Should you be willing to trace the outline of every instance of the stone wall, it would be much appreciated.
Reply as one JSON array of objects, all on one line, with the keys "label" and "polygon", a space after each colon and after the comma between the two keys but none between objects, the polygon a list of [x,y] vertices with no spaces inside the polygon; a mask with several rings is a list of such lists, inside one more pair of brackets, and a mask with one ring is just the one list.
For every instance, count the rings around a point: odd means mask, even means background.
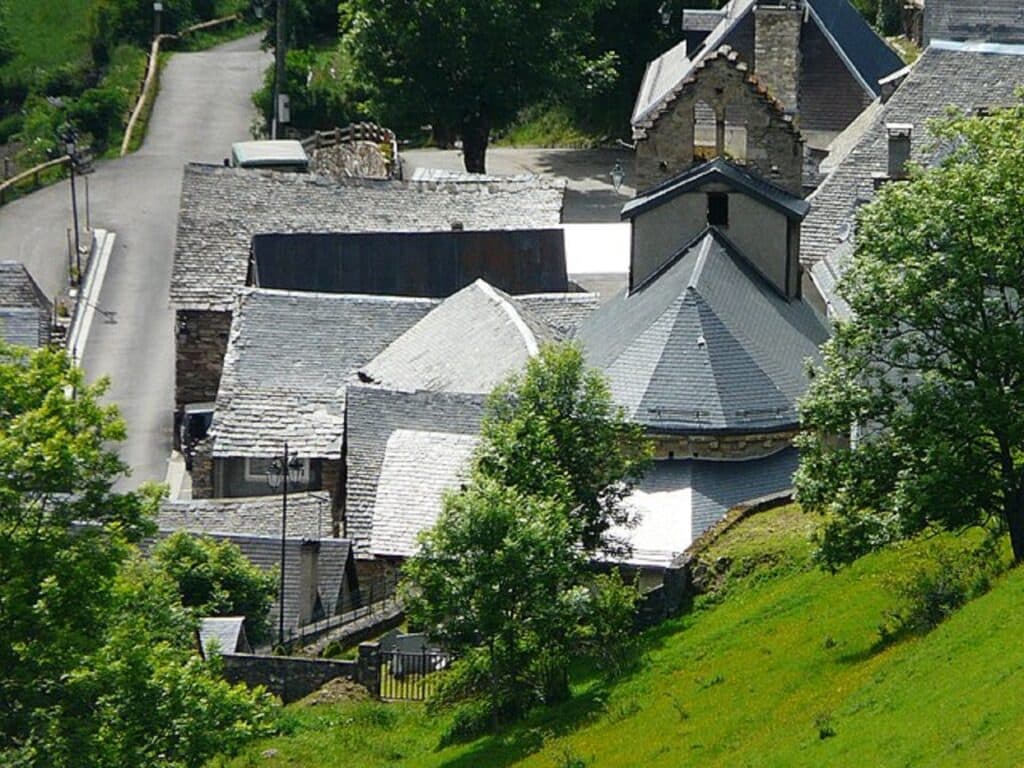
[{"label": "stone wall", "polygon": [[192,485],[191,498],[196,499],[208,499],[214,497],[214,467],[212,455],[212,442],[209,438],[198,442],[194,448],[192,460],[191,481]]},{"label": "stone wall", "polygon": [[[358,673],[359,662],[344,660],[312,659],[302,657],[240,654],[222,654],[224,677],[233,684],[244,683],[251,688],[260,684],[282,699],[286,704],[303,698],[331,680],[344,678],[358,682],[370,676]],[[370,691],[376,695],[376,687]]]},{"label": "stone wall", "polygon": [[335,536],[340,535],[341,523],[341,513],[344,497],[344,458],[340,459],[322,460],[321,467],[320,487],[331,496],[331,511],[332,531]]},{"label": "stone wall", "polygon": [[801,63],[800,39],[803,13],[802,9],[794,3],[794,7],[757,5],[754,10],[755,24],[755,51],[754,66],[758,79],[781,104],[786,111],[792,113],[796,111],[798,104],[798,86]]},{"label": "stone wall", "polygon": [[726,45],[704,60],[666,108],[645,127],[637,141],[635,170],[637,189],[642,191],[688,170],[699,158],[695,152],[695,115],[700,108],[708,107],[714,112],[716,121],[716,154],[725,154],[727,131],[744,128],[746,136],[745,158],[734,158],[754,173],[797,195],[802,195],[803,141],[790,115],[786,114],[781,103],[772,98],[737,53]]},{"label": "stone wall", "polygon": [[216,311],[176,310],[175,387],[175,409],[179,414],[186,403],[213,402],[216,397],[226,351],[232,316],[230,312]]},{"label": "stone wall", "polygon": [[790,445],[797,433],[796,428],[772,433],[752,434],[694,435],[652,435],[656,459],[687,459],[691,458],[714,459],[747,459],[770,455]]}]

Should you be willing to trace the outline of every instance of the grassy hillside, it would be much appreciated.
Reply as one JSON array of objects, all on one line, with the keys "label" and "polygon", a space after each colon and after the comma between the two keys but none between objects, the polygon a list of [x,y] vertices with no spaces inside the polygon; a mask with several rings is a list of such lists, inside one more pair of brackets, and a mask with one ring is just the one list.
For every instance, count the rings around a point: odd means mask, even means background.
[{"label": "grassy hillside", "polygon": [[10,66],[18,70],[52,69],[72,62],[85,62],[89,56],[89,45],[86,32],[88,11],[92,4],[92,0],[9,0],[9,24],[16,55]]},{"label": "grassy hillside", "polygon": [[283,730],[290,734],[257,746],[229,766],[534,766],[574,768],[585,766],[846,766],[1019,765],[1024,747],[1024,691],[1018,682],[1024,666],[1024,570],[998,579],[992,591],[968,604],[931,633],[882,644],[879,632],[885,612],[899,608],[891,580],[911,568],[922,548],[961,549],[972,541],[950,537],[872,556],[833,577],[810,566],[808,535],[813,522],[792,506],[752,518],[725,536],[707,556],[724,574],[720,594],[646,636],[646,656],[638,672],[610,687],[588,679],[576,684],[574,700],[500,734],[464,744],[439,748],[445,718],[429,718],[422,706],[367,703],[288,708],[283,715]]}]

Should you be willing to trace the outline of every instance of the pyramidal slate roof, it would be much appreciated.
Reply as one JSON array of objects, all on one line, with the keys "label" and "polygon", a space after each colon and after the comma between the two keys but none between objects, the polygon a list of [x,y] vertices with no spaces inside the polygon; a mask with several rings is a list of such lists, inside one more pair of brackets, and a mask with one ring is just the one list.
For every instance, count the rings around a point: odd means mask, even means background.
[{"label": "pyramidal slate roof", "polygon": [[743,431],[749,433],[777,431],[797,425],[796,399],[806,390],[804,360],[818,357],[818,345],[827,339],[827,330],[810,306],[799,300],[787,301],[741,256],[715,228],[709,228],[634,291],[617,296],[594,312],[581,326],[578,334],[589,363],[608,375],[613,396],[632,419],[655,432],[678,433]]},{"label": "pyramidal slate roof", "polygon": [[35,348],[47,345],[50,340],[50,320],[51,304],[29,273],[24,264],[16,261],[0,261],[0,339],[10,344]]},{"label": "pyramidal slate roof", "polygon": [[[685,43],[681,43],[649,63],[635,104],[631,122],[634,126],[647,127],[653,115],[663,111],[666,102],[672,100],[679,88],[701,65],[708,57],[715,54],[722,45],[735,44],[734,36],[758,3],[754,0],[733,0],[721,10],[718,22],[698,48],[688,52]],[[805,0],[806,14],[819,28],[853,76],[867,92],[877,96],[880,91],[879,80],[903,66],[898,56],[870,27],[848,0]]]},{"label": "pyramidal slate roof", "polygon": [[668,200],[712,182],[721,182],[738,191],[742,191],[793,219],[803,219],[809,211],[809,204],[801,198],[746,171],[721,157],[716,157],[676,176],[644,192],[625,204],[621,213],[622,219],[631,219],[646,211],[659,206]]},{"label": "pyramidal slate roof", "polygon": [[859,136],[843,135],[842,144],[850,148],[808,200],[812,208],[802,225],[800,259],[809,266],[829,255],[851,237],[857,208],[874,197],[874,176],[886,173],[888,165],[888,143],[887,124],[898,123],[913,125],[911,160],[927,165],[933,156],[926,125],[928,119],[943,117],[950,105],[969,112],[977,108],[1016,103],[1015,90],[1024,85],[1024,45],[997,45],[938,41],[929,46],[888,101],[873,111],[873,118],[864,124],[856,123],[849,129],[859,131]]},{"label": "pyramidal slate roof", "polygon": [[557,339],[558,335],[539,317],[513,298],[480,279],[446,299],[360,370],[359,379],[391,389],[405,391],[436,391],[486,394],[511,374],[521,369],[529,358],[537,354],[540,344]]},{"label": "pyramidal slate roof", "polygon": [[978,41],[1012,43],[1024,43],[1024,5],[1018,0],[928,0],[925,7],[925,17],[924,34],[926,43],[939,39],[957,41]]},{"label": "pyramidal slate roof", "polygon": [[288,174],[187,163],[184,170],[170,293],[171,303],[178,309],[230,310],[235,291],[245,283],[251,238],[257,233],[409,231],[449,230],[457,223],[467,230],[548,228],[560,225],[565,183],[544,180],[411,182],[362,179],[331,180],[309,174]]},{"label": "pyramidal slate roof", "polygon": [[438,304],[436,300],[380,296],[306,293],[261,289],[242,289],[236,305],[211,428],[214,456],[258,457],[275,455],[286,440],[290,448],[305,458],[340,458],[344,425],[344,382],[351,374],[424,317]]}]

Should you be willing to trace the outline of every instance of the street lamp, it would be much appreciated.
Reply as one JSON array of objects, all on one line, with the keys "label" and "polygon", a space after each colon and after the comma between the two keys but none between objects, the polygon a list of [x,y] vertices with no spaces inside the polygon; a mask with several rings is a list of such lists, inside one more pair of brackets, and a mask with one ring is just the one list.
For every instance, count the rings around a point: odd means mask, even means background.
[{"label": "street lamp", "polygon": [[611,179],[614,190],[617,194],[619,192],[625,177],[625,173],[620,160],[617,159],[610,174]]},{"label": "street lamp", "polygon": [[69,123],[64,126],[61,138],[64,143],[66,153],[69,158],[70,178],[74,234],[75,262],[75,273],[73,283],[77,286],[81,281],[81,255],[79,235],[79,225],[77,209],[77,198],[75,184],[75,173],[78,160],[76,151],[77,133]]},{"label": "street lamp", "polygon": [[163,9],[163,3],[157,0],[153,2],[154,20],[154,40],[160,36],[161,32],[161,16]]},{"label": "street lamp", "polygon": [[286,556],[287,504],[289,479],[295,484],[300,480],[302,472],[302,464],[297,455],[290,455],[287,441],[284,445],[283,457],[273,459],[266,471],[267,481],[271,489],[275,491],[283,485],[280,560],[279,605],[279,645],[283,645],[284,641],[285,578]]}]

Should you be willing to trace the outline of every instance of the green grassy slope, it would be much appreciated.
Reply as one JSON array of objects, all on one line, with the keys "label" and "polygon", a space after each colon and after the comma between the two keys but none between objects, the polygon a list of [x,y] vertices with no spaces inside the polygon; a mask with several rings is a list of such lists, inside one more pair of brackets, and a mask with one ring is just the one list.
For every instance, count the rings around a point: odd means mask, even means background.
[{"label": "green grassy slope", "polygon": [[[884,611],[897,607],[884,576],[907,568],[907,550],[875,554],[833,577],[814,569],[807,563],[809,520],[792,507],[757,516],[735,528],[710,553],[711,561],[732,564],[721,598],[647,634],[645,664],[631,677],[608,688],[594,681],[579,683],[575,700],[497,735],[440,750],[444,718],[430,719],[421,706],[362,703],[315,708],[291,707],[284,714],[290,735],[260,744],[230,765],[293,766],[624,766],[1014,766],[1024,760],[1024,641],[1024,571],[1014,571],[931,633],[880,647],[878,629]],[[278,750],[271,758],[259,756],[268,747]]]},{"label": "green grassy slope", "polygon": [[89,55],[86,27],[87,14],[94,0],[12,0],[8,3],[10,29],[17,56],[10,66],[16,70],[51,69],[66,63],[84,61]]}]

